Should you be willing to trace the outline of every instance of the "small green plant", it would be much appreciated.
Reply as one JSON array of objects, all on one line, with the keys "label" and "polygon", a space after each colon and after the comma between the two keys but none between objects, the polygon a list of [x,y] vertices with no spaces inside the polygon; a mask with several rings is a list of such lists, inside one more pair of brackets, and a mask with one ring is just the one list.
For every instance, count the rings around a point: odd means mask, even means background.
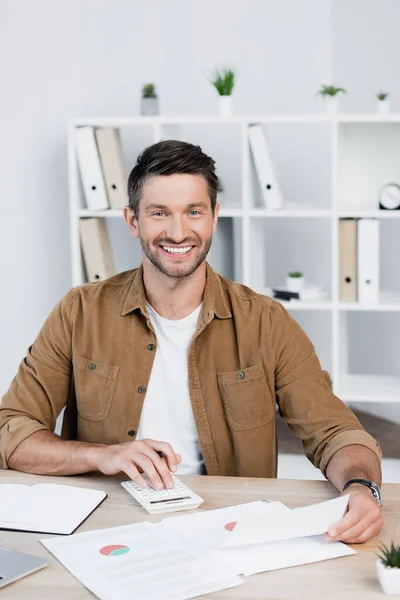
[{"label": "small green plant", "polygon": [[298,278],[303,277],[303,273],[298,271],[293,271],[295,272],[289,272],[289,277],[296,278]]},{"label": "small green plant", "polygon": [[377,94],[377,96],[378,100],[383,101],[387,99],[390,93],[386,92],[379,91]]},{"label": "small green plant", "polygon": [[211,81],[220,96],[231,96],[235,83],[235,74],[233,70],[229,69],[223,69],[219,71],[216,71],[212,80]]},{"label": "small green plant", "polygon": [[400,569],[400,546],[395,546],[392,540],[390,549],[382,543],[379,549],[381,554],[376,554],[381,561],[384,566],[387,567]]},{"label": "small green plant", "polygon": [[320,90],[316,94],[319,95],[323,97],[333,97],[340,93],[347,93],[347,92],[344,88],[340,87],[336,87],[331,85],[322,85]]},{"label": "small green plant", "polygon": [[217,191],[220,192],[224,192],[224,188],[221,178],[218,177],[218,184]]},{"label": "small green plant", "polygon": [[151,83],[148,83],[143,85],[142,90],[142,98],[155,98],[157,97],[155,85]]}]

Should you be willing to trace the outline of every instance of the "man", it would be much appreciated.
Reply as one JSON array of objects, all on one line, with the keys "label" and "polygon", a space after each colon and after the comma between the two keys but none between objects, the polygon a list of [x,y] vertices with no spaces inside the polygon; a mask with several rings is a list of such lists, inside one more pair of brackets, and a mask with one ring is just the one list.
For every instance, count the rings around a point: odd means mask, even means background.
[{"label": "man", "polygon": [[[340,492],[352,478],[366,479],[366,484],[354,482],[345,491],[350,494],[349,511],[325,538],[360,543],[381,531],[381,512],[371,491],[369,481],[381,482],[379,445],[363,429],[351,411],[332,393],[329,377],[322,370],[310,340],[279,302],[218,276],[205,261],[218,220],[217,181],[214,161],[194,145],[172,140],[157,143],[140,154],[128,180],[129,205],[123,212],[132,237],[139,238],[143,252],[143,266],[108,279],[72,289],[53,310],[20,366],[0,409],[0,466],[32,473],[56,475],[75,474],[98,470],[106,474],[124,472],[141,486],[147,486],[141,473],[147,474],[155,487],[172,486],[171,472],[254,477],[276,477],[275,403],[294,433],[301,438],[307,456]],[[66,405],[61,438],[53,433],[57,417]]]}]

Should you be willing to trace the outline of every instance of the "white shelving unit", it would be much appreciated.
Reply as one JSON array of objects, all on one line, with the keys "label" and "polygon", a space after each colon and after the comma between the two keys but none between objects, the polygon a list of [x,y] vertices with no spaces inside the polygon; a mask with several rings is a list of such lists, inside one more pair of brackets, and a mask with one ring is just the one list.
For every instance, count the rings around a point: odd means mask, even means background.
[{"label": "white shelving unit", "polygon": [[[79,126],[118,127],[121,132],[127,175],[134,165],[137,155],[145,146],[162,139],[174,138],[198,144],[216,160],[218,174],[222,179],[225,189],[225,202],[221,209],[218,229],[209,258],[211,264],[221,274],[263,293],[276,286],[284,285],[288,270],[305,271],[307,281],[322,285],[327,292],[326,300],[319,302],[283,303],[306,331],[314,344],[323,366],[331,375],[335,392],[346,402],[400,402],[400,274],[396,260],[400,253],[400,211],[379,211],[377,195],[380,187],[390,181],[400,182],[400,114],[276,115],[205,116],[88,118],[71,120],[69,126],[69,171],[73,286],[84,282],[79,236],[79,219],[93,216],[106,218],[117,270],[122,271],[140,265],[141,247],[130,236],[122,217],[122,211],[112,210],[98,212],[86,210],[77,164],[74,141],[74,129]],[[338,269],[338,230],[339,218],[379,218],[381,230],[381,283],[380,304],[371,306],[339,302]],[[278,179],[285,199],[284,209],[270,212],[262,206],[260,191],[251,157],[247,134],[248,126],[256,123],[263,124]]]}]

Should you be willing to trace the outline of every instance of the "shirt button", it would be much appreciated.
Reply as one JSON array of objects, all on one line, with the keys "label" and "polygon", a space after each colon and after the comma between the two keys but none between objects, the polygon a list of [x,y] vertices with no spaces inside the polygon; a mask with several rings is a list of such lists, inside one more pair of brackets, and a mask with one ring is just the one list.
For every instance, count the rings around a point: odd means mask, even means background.
[{"label": "shirt button", "polygon": [[136,435],[136,431],[134,430],[129,430],[128,432],[128,436],[133,437]]},{"label": "shirt button", "polygon": [[151,344],[148,344],[147,349],[150,351],[154,350],[155,346],[153,343],[149,343]]},{"label": "shirt button", "polygon": [[146,389],[144,386],[139,386],[137,389],[138,392],[140,393],[144,393]]},{"label": "shirt button", "polygon": [[243,371],[239,371],[238,376],[239,379],[242,380],[245,378],[245,373]]},{"label": "shirt button", "polygon": [[89,363],[88,368],[88,369],[92,371],[96,369],[96,365],[93,363]]}]

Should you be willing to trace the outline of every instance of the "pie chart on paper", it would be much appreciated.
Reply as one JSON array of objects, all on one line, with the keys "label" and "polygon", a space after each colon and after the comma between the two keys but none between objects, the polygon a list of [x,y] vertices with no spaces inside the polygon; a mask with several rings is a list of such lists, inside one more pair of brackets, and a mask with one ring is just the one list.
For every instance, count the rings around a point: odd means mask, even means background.
[{"label": "pie chart on paper", "polygon": [[130,548],[124,545],[109,545],[101,548],[99,552],[103,555],[108,556],[113,556],[122,555],[128,553],[130,550]]}]

